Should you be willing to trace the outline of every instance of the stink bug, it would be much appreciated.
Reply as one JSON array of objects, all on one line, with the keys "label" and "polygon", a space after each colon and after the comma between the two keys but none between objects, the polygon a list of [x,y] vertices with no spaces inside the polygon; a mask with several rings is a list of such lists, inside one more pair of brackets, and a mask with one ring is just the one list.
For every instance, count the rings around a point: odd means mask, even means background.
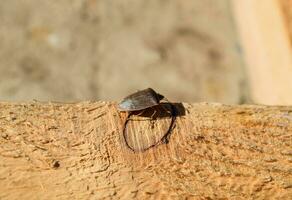
[{"label": "stink bug", "polygon": [[[123,131],[123,135],[125,140],[126,145],[133,151],[135,151],[128,143],[127,139],[126,138],[126,127],[131,115],[133,115],[135,112],[132,111],[140,111],[143,113],[147,108],[151,108],[158,105],[163,109],[168,112],[160,102],[162,100],[166,98],[162,95],[156,92],[151,88],[149,88],[137,92],[130,95],[124,98],[118,105],[118,110],[124,112],[128,112],[128,114],[124,123]],[[159,144],[160,143],[168,143],[168,137],[174,125],[174,124],[176,117],[176,109],[174,105],[170,103],[169,102],[171,109],[170,115],[171,117],[171,121],[168,129],[160,140],[156,143],[143,150],[144,151]],[[156,112],[155,108],[154,111]]]},{"label": "stink bug", "polygon": [[151,88],[147,88],[149,89],[142,90],[132,94],[124,98],[118,105],[118,109],[121,111],[137,111],[141,110],[155,106],[157,106],[164,97],[164,96],[157,93]]}]

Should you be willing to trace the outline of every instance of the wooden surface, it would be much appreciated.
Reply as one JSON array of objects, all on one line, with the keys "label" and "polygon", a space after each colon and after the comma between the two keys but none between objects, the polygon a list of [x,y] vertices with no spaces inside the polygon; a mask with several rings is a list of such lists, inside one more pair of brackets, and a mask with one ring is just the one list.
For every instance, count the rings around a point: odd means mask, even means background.
[{"label": "wooden surface", "polygon": [[247,68],[247,72],[250,82],[250,89],[251,97],[253,101],[260,104],[277,105],[292,105],[292,55],[290,39],[289,37],[287,24],[284,18],[284,15],[278,0],[232,0],[235,22],[240,38],[241,45],[245,59]]},{"label": "wooden surface", "polygon": [[[288,199],[292,194],[291,172],[292,152],[292,107],[238,106],[227,106],[219,104],[188,104],[176,105],[179,111],[175,126],[169,138],[169,143],[156,146],[145,152],[133,152],[125,145],[125,141],[122,135],[122,127],[125,114],[118,112],[114,103],[100,102],[84,102],[71,104],[35,103],[26,104],[6,103],[0,103],[0,199],[147,199]],[[144,120],[142,115],[139,121],[130,121],[129,130],[136,130],[135,139],[131,139],[131,144],[137,149],[142,146],[148,146],[160,137],[164,128],[168,126],[168,117],[159,118],[155,121]]]},{"label": "wooden surface", "polygon": [[284,22],[288,30],[289,34],[290,46],[292,43],[292,0],[278,0],[280,4],[280,6],[283,12],[284,18]]}]

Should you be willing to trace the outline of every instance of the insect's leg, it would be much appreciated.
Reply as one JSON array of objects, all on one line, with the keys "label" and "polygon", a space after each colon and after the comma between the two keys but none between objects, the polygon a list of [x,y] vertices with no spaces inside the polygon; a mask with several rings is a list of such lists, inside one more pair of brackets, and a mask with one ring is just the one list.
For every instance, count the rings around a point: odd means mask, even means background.
[{"label": "insect's leg", "polygon": [[154,119],[153,118],[157,112],[154,108],[150,108],[154,111],[153,113],[150,117],[151,128],[153,129],[154,127]]},{"label": "insect's leg", "polygon": [[[171,112],[173,111],[173,109],[172,107],[171,109],[172,111],[170,111],[166,109],[163,105],[160,104],[160,105],[164,111],[165,110],[168,114],[169,113],[172,115],[175,113]],[[171,106],[173,106],[170,102],[165,96],[163,99],[164,100],[169,104],[171,104]]]},{"label": "insect's leg", "polygon": [[167,109],[162,105],[159,106],[168,113],[171,114],[171,113],[172,112]]},{"label": "insect's leg", "polygon": [[145,111],[146,110],[142,110],[138,115],[137,113],[137,116],[141,116]]},{"label": "insect's leg", "polygon": [[[135,116],[140,116],[146,111],[144,110],[142,111]],[[143,121],[145,120],[140,120],[134,119],[136,120],[132,119],[129,118],[128,120],[135,121]]]},{"label": "insect's leg", "polygon": [[153,109],[154,112],[153,113],[150,118],[151,118],[152,121],[154,119],[152,118],[156,115],[157,111],[153,108],[150,109]]}]

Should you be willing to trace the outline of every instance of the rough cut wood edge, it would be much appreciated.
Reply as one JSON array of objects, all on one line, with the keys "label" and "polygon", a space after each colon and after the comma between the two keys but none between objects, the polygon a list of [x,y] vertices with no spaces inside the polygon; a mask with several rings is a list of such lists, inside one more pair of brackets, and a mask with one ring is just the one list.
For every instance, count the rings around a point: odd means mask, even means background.
[{"label": "rough cut wood edge", "polygon": [[[124,116],[118,112],[114,103],[100,102],[85,102],[70,104],[38,103],[0,103],[0,199],[131,199],[135,198],[140,199],[287,199],[292,196],[292,171],[291,167],[292,157],[292,107],[272,107],[251,105],[239,106],[230,106],[218,104],[183,104],[185,115],[182,108],[168,144],[159,145],[146,152],[134,153],[127,148],[121,135],[121,129]],[[152,130],[143,128],[145,135],[141,135],[141,140],[146,135],[151,137]],[[138,130],[143,121],[133,122]],[[158,125],[168,122],[158,120]]]},{"label": "rough cut wood edge", "polygon": [[288,31],[281,7],[278,0],[231,0],[232,4],[235,21],[237,26],[246,63],[251,95],[253,101],[260,104],[275,105],[292,105],[292,53]]}]

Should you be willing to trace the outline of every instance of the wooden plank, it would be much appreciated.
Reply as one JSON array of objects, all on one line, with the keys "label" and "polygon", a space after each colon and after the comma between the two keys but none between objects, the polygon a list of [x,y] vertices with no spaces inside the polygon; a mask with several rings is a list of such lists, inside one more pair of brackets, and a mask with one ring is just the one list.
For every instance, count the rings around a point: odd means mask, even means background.
[{"label": "wooden plank", "polygon": [[285,24],[288,30],[289,34],[290,44],[292,43],[292,1],[290,0],[279,0],[279,3],[281,8],[283,12]]},{"label": "wooden plank", "polygon": [[[104,102],[83,102],[75,104],[30,103],[24,104],[0,103],[0,199],[288,199],[292,191],[291,179],[292,113],[292,107],[244,106],[228,106],[217,104],[176,104],[179,111],[175,126],[169,138],[169,143],[156,146],[144,152],[133,152],[126,146],[122,132],[122,128],[125,115],[118,112],[115,104]],[[164,132],[156,128],[168,127],[169,119],[165,117],[152,121],[131,121],[131,126],[135,137],[130,144],[136,147],[148,146]]]},{"label": "wooden plank", "polygon": [[264,104],[279,104],[292,105],[292,71],[291,48],[287,28],[283,19],[282,12],[280,8],[278,0],[232,0],[234,14],[239,33],[247,67],[247,73],[250,80],[251,97],[254,102]]}]

